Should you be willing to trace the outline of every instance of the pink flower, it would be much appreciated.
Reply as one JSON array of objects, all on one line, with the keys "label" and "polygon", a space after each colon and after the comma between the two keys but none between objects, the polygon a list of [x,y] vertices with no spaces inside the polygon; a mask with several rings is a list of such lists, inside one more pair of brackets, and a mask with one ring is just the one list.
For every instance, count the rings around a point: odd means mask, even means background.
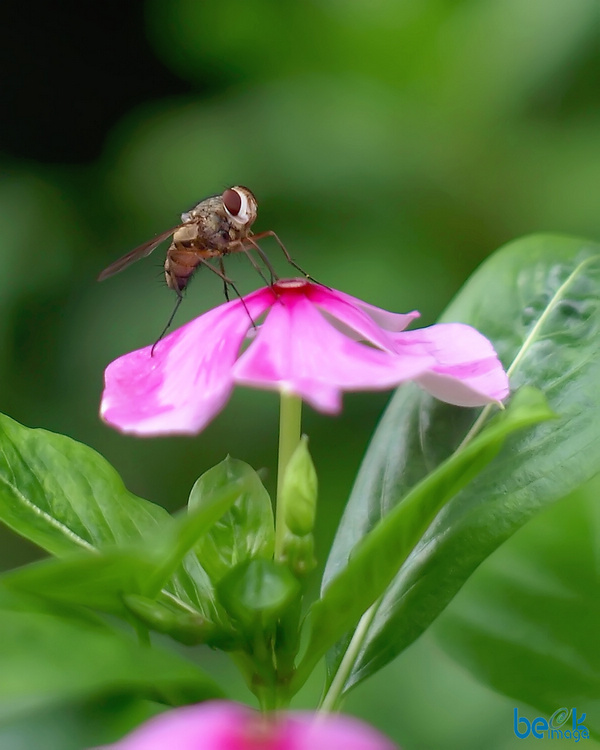
[{"label": "pink flower", "polygon": [[[213,309],[166,336],[154,349],[150,346],[122,356],[107,367],[101,409],[103,420],[122,431],[139,435],[194,434],[202,430],[225,405],[236,384],[295,393],[317,410],[328,413],[340,412],[342,391],[389,389],[411,379],[440,399],[461,406],[478,406],[503,400],[508,395],[508,379],[489,340],[466,324],[442,324],[412,331],[403,331],[419,313],[395,314],[376,308],[346,294],[302,279],[285,280]],[[248,337],[250,345],[242,347]],[[267,313],[261,325],[257,323]]]},{"label": "pink flower", "polygon": [[374,729],[354,718],[332,714],[319,716],[308,712],[295,712],[283,713],[273,717],[264,716],[244,706],[224,701],[212,701],[197,705],[176,709],[154,717],[117,743],[98,750],[226,750],[394,750],[397,746]]}]

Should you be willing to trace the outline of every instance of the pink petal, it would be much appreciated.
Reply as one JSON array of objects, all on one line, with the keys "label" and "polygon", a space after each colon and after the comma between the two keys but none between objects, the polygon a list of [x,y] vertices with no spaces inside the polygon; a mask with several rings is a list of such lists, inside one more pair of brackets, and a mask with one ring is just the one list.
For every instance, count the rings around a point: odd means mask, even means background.
[{"label": "pink petal", "polygon": [[337,298],[346,302],[352,307],[356,307],[366,312],[373,321],[379,326],[387,331],[396,332],[402,331],[415,319],[420,317],[420,313],[416,311],[408,313],[394,313],[372,305],[341,291],[333,289],[329,291]]},{"label": "pink petal", "polygon": [[166,712],[151,719],[119,742],[96,750],[192,750],[339,750],[394,750],[397,746],[371,727],[353,718],[337,715],[318,715],[311,713],[283,713],[276,716],[264,716],[244,706],[224,701],[213,701],[193,706],[189,706]]},{"label": "pink petal", "polygon": [[394,351],[393,339],[386,330],[375,322],[374,316],[381,317],[392,316],[395,326],[394,330],[400,331],[407,327],[413,320],[419,317],[419,313],[415,311],[405,314],[388,313],[378,308],[362,303],[354,298],[323,286],[311,285],[307,290],[307,297],[323,311],[333,319],[333,325],[343,333],[353,338],[369,341],[383,349]]},{"label": "pink petal", "polygon": [[333,413],[341,408],[341,390],[386,389],[422,374],[436,362],[430,356],[401,358],[394,355],[348,339],[327,322],[302,290],[289,290],[283,292],[278,302],[273,305],[254,342],[241,356],[233,368],[234,380],[239,383],[256,387],[294,392],[318,410]]},{"label": "pink petal", "polygon": [[249,315],[256,320],[273,300],[273,295],[267,288],[247,297],[244,305],[238,300],[221,305],[178,329],[160,342],[151,357],[151,346],[126,354],[110,364],[105,371],[105,386],[101,407],[101,416],[105,421],[123,432],[140,435],[179,434],[193,434],[201,430],[225,405],[233,388],[231,370],[251,321]]},{"label": "pink petal", "polygon": [[277,746],[277,750],[397,750],[397,745],[370,726],[352,717],[341,715],[317,715],[307,712],[292,713],[287,714],[281,726],[280,735],[280,741]]},{"label": "pink petal", "polygon": [[243,705],[223,701],[212,701],[192,706],[188,706],[165,712],[150,719],[117,743],[95,750],[200,750],[255,750],[248,743],[245,735],[251,729],[250,720],[259,716]]},{"label": "pink petal", "polygon": [[436,325],[426,328],[394,334],[399,356],[432,356],[435,360],[435,364],[430,370],[415,378],[419,384],[438,399],[460,406],[480,406],[492,402],[500,402],[507,397],[509,390],[508,378],[490,341],[471,326],[457,323]]}]

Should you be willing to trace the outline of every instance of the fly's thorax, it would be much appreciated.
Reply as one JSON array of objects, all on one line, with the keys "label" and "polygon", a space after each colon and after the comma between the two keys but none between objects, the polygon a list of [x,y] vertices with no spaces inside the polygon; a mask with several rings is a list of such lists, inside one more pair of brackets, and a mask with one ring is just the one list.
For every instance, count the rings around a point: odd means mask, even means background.
[{"label": "fly's thorax", "polygon": [[176,230],[173,235],[173,240],[170,249],[174,246],[179,245],[186,245],[195,244],[199,238],[199,225],[196,223],[192,223],[183,226]]},{"label": "fly's thorax", "polygon": [[200,220],[207,215],[214,212],[220,208],[223,209],[223,203],[220,195],[215,195],[204,199],[198,203],[185,214],[182,215],[182,219],[186,221]]},{"label": "fly's thorax", "polygon": [[231,249],[231,244],[236,244],[248,236],[248,229],[235,226],[227,217],[216,212],[206,217],[204,221],[182,227],[173,235],[173,244],[178,247],[194,248],[199,251],[205,251],[209,254],[227,254]]}]

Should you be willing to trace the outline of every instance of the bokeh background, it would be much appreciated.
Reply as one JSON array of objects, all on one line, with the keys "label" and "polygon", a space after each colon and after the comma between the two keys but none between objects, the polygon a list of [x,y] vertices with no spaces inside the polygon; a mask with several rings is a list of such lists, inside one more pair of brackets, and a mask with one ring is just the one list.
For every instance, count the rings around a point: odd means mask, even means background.
[{"label": "bokeh background", "polygon": [[[424,324],[432,323],[473,269],[496,248],[519,235],[545,230],[600,238],[600,9],[597,0],[316,0],[283,3],[276,0],[191,0],[37,4],[4,0],[0,30],[0,348],[0,409],[22,423],[65,433],[96,448],[115,465],[132,491],[172,509],[181,508],[196,477],[229,453],[265,470],[266,485],[273,490],[278,406],[274,394],[239,390],[220,417],[198,438],[142,440],[116,434],[98,420],[103,368],[120,354],[155,341],[175,302],[160,276],[164,250],[100,285],[94,280],[101,269],[133,247],[170,226],[197,201],[232,184],[247,184],[260,200],[256,230],[275,229],[299,263],[318,280],[393,311],[421,310]],[[511,748],[519,745],[512,731],[512,702],[482,687],[443,654],[427,633],[397,662],[352,695],[346,707],[379,725],[406,748]],[[319,553],[322,561],[367,442],[390,394],[356,394],[346,397],[343,415],[333,420],[307,411],[304,421],[321,482]],[[36,746],[35,731],[43,731],[47,748],[83,748],[90,724],[102,723],[104,707],[85,704],[40,717],[35,728],[17,722],[0,730],[0,746],[16,750]],[[200,271],[177,315],[178,324],[223,301],[220,280]],[[2,531],[0,563],[5,569],[32,559],[36,551]],[[226,267],[244,292],[261,285],[245,258],[231,257]],[[274,243],[264,245],[282,275],[291,275]],[[224,663],[201,653],[225,681],[234,679]]]}]

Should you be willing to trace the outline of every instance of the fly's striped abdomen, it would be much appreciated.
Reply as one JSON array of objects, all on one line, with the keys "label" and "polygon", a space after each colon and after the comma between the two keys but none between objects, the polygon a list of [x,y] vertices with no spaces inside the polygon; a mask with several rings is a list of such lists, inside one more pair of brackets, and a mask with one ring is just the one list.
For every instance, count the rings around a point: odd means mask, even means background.
[{"label": "fly's striped abdomen", "polygon": [[221,257],[224,253],[220,250],[198,246],[198,240],[188,239],[181,240],[174,238],[168,250],[165,262],[165,275],[168,286],[176,291],[182,292],[186,287],[192,275],[204,258]]},{"label": "fly's striped abdomen", "polygon": [[183,247],[175,243],[172,243],[167,254],[165,261],[165,277],[168,286],[178,292],[183,291],[186,287],[192,274],[200,263],[200,257],[197,250]]}]

